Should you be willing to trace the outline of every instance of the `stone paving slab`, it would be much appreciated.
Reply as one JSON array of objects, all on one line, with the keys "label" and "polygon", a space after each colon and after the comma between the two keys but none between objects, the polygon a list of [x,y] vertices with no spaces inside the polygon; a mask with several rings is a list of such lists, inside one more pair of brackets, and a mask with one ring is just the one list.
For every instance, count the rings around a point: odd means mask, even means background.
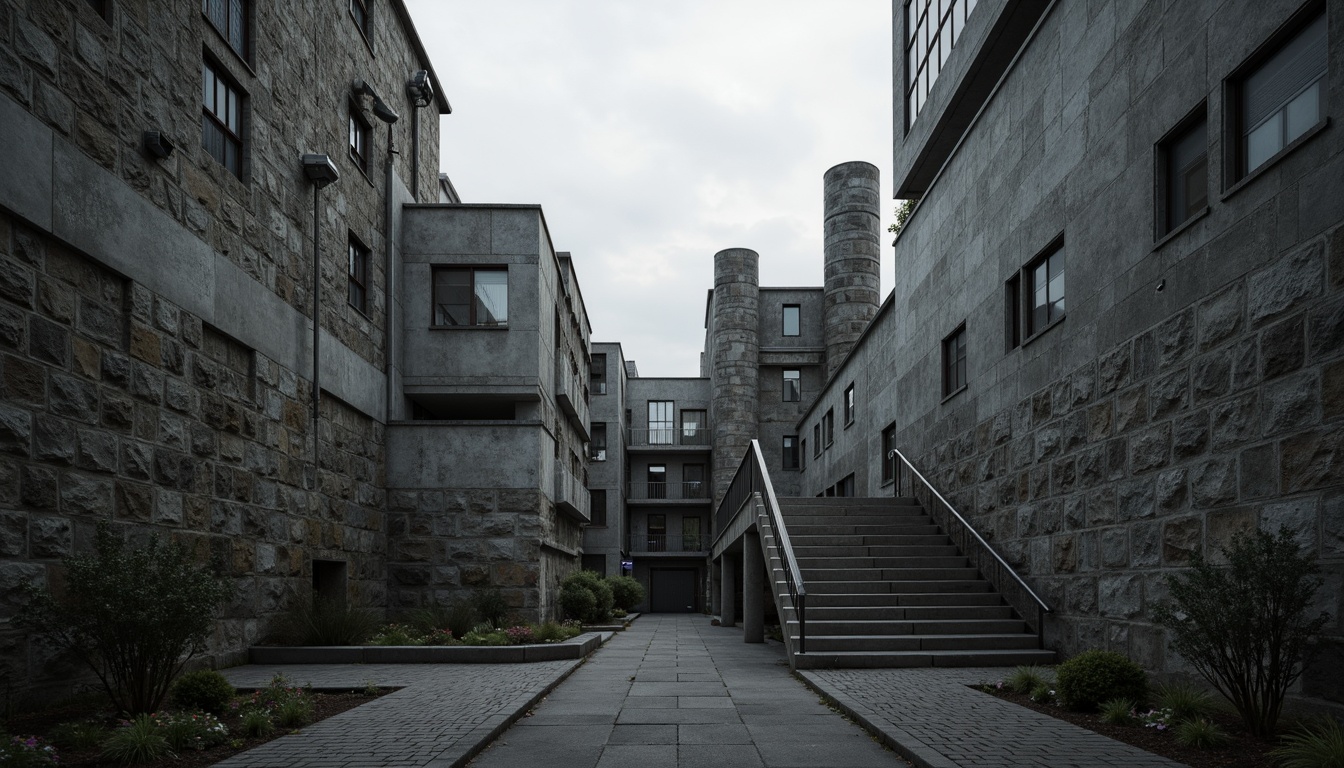
[{"label": "stone paving slab", "polygon": [[801,670],[797,673],[805,681],[921,768],[955,768],[961,766],[1048,766],[1054,768],[1178,768],[1181,764],[973,689],[968,686],[1002,678],[1007,670],[1000,668],[931,668],[927,669]]}]

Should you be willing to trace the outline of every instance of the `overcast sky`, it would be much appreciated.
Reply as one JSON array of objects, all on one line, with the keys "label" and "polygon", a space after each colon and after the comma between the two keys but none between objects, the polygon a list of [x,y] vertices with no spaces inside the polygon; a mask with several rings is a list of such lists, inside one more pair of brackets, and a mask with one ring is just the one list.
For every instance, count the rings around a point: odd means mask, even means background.
[{"label": "overcast sky", "polygon": [[[712,255],[723,248],[748,247],[760,253],[762,286],[822,285],[822,176],[834,164],[860,159],[881,169],[883,230],[892,221],[891,3],[876,0],[406,0],[454,112],[442,120],[441,170],[448,173],[465,203],[539,203],[557,250],[572,252],[596,341],[619,341],[644,376],[697,376],[707,290],[713,286]],[[883,232],[882,297],[892,285],[892,255]]]}]

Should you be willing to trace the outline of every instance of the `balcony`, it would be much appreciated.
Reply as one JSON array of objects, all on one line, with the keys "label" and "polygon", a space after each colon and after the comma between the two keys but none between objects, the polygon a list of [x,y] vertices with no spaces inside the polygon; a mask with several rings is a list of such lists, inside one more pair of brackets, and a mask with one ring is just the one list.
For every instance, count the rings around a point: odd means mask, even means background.
[{"label": "balcony", "polygon": [[555,473],[555,490],[554,497],[557,510],[582,523],[588,523],[590,519],[590,492],[581,480],[564,467],[557,465]]},{"label": "balcony", "polygon": [[584,387],[584,381],[582,376],[573,372],[566,357],[561,356],[556,359],[555,374],[555,390],[556,404],[578,431],[585,442],[590,439],[589,428],[589,410],[588,397]]},{"label": "balcony", "polygon": [[658,451],[667,450],[690,449],[696,451],[706,451],[710,449],[711,437],[709,430],[703,427],[688,427],[684,426],[680,428],[672,427],[647,429],[643,428],[627,428],[628,447],[634,449],[653,450]]},{"label": "balcony", "polygon": [[704,503],[709,503],[709,483],[704,480],[678,483],[657,482],[631,483],[628,499],[632,501],[670,501]]},{"label": "balcony", "polygon": [[706,555],[708,548],[708,537],[694,534],[688,535],[649,533],[632,533],[629,542],[629,551],[633,554],[645,554],[664,553]]}]

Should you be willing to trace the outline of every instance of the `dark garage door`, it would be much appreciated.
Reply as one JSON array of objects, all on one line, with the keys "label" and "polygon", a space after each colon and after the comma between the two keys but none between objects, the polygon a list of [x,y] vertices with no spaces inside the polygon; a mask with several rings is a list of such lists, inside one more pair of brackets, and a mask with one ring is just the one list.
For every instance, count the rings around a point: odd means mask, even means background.
[{"label": "dark garage door", "polygon": [[652,569],[651,574],[651,613],[693,613],[696,609],[696,569]]}]

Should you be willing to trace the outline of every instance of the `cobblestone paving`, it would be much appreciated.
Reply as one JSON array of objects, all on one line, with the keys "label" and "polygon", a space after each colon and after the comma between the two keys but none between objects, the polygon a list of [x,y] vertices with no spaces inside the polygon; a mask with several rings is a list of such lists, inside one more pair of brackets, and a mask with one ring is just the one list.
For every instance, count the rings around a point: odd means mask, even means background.
[{"label": "cobblestone paving", "polygon": [[712,627],[703,615],[642,615],[627,632],[620,633],[542,702],[530,717],[521,719],[471,763],[472,768],[517,768],[540,765],[561,768],[672,768],[713,767],[736,768],[869,768],[907,765],[903,760],[818,700],[818,696],[790,674],[780,644],[744,644],[741,628]]},{"label": "cobblestone paving", "polygon": [[904,755],[925,768],[950,768],[958,766],[1013,766],[1162,768],[1181,764],[972,689],[967,686],[1002,678],[1008,670],[992,668],[948,669],[808,670],[799,674],[871,729],[880,732]]},{"label": "cobblestone paving", "polygon": [[276,673],[283,673],[290,682],[321,687],[361,687],[370,682],[383,686],[405,686],[395,692],[218,763],[228,768],[353,768],[367,766],[429,766],[435,768],[460,765],[542,695],[581,663],[575,660],[521,664],[392,664],[370,665],[251,665],[223,671],[237,687],[265,686]]}]

